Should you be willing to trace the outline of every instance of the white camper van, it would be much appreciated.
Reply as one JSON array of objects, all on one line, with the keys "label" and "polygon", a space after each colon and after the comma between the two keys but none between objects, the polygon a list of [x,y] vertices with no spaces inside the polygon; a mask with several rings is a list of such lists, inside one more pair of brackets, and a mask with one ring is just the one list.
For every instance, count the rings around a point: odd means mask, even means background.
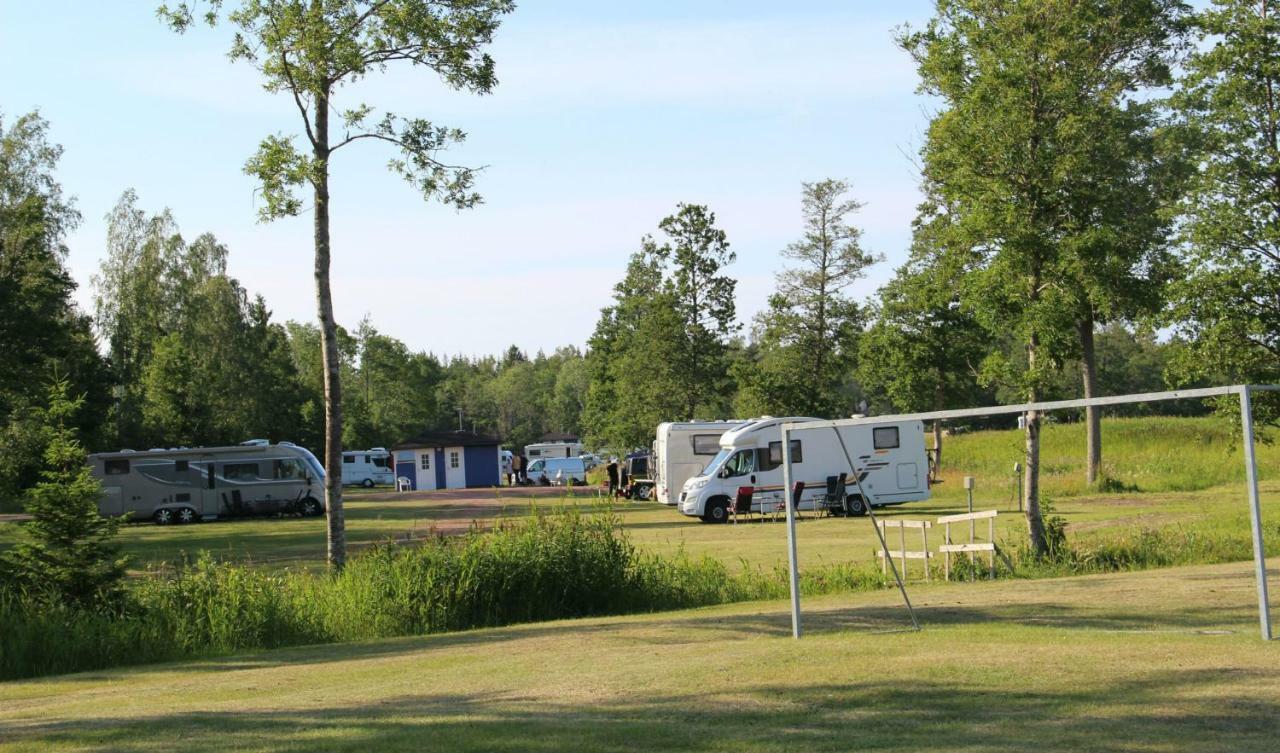
[{"label": "white camper van", "polygon": [[[792,482],[804,481],[805,487],[797,510],[816,510],[826,496],[828,477],[857,471],[868,500],[864,500],[850,476],[843,505],[847,515],[866,515],[867,503],[878,506],[925,500],[930,496],[927,459],[922,421],[907,421],[890,424],[841,427],[839,439],[832,428],[801,433],[791,438]],[[683,484],[678,507],[683,514],[702,518],[706,522],[725,522],[728,518],[728,509],[742,487],[752,487],[752,511],[763,512],[775,510],[785,498],[781,444],[781,423],[817,421],[813,418],[769,418],[756,421],[722,435],[719,452],[703,471]],[[841,437],[856,468],[851,469],[840,440]]]},{"label": "white camper van", "polygon": [[543,458],[564,458],[579,457],[582,453],[583,447],[580,442],[543,442],[525,446],[524,451],[526,458],[531,461]]},{"label": "white camper van", "polygon": [[721,437],[725,432],[742,427],[750,422],[742,420],[720,421],[665,422],[658,425],[653,450],[653,470],[657,501],[670,506],[677,504],[680,491],[686,480],[698,474],[719,452]]},{"label": "white camper van", "polygon": [[530,484],[553,485],[581,485],[585,483],[587,470],[581,458],[550,457],[533,460],[529,465],[527,475]]},{"label": "white camper van", "polygon": [[342,484],[347,485],[358,485],[368,488],[378,485],[395,485],[395,476],[391,454],[384,448],[373,448],[369,450],[352,450],[343,452]]},{"label": "white camper van", "polygon": [[161,525],[254,514],[298,514],[311,517],[324,513],[322,502],[325,471],[311,452],[290,443],[204,448],[159,449],[144,452],[124,451],[93,454],[88,458],[93,474],[102,484],[104,491],[98,510],[104,516],[132,515],[132,520],[151,520]]}]

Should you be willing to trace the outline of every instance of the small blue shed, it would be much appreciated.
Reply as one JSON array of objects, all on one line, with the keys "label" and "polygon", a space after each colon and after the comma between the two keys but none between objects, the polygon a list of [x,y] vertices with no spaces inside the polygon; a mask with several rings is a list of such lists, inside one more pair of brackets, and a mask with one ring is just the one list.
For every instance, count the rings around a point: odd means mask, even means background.
[{"label": "small blue shed", "polygon": [[411,489],[420,490],[493,487],[501,484],[500,437],[461,431],[427,431],[392,447],[397,478],[409,478]]}]

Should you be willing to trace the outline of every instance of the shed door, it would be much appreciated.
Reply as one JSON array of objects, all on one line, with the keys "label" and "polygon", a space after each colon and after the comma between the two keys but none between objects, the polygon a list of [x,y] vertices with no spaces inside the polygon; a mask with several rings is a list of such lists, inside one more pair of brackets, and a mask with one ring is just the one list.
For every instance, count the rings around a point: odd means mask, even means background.
[{"label": "shed door", "polygon": [[465,473],[465,455],[463,447],[446,447],[444,453],[445,474],[446,488],[466,488]]},{"label": "shed door", "polygon": [[435,467],[436,459],[434,447],[415,450],[416,490],[433,490],[437,488],[436,481],[436,471]]}]

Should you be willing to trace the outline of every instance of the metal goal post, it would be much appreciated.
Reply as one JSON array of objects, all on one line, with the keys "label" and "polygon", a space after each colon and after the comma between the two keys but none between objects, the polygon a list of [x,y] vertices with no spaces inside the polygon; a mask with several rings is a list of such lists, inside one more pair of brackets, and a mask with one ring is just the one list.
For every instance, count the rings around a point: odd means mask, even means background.
[{"label": "metal goal post", "polygon": [[[1259,494],[1251,395],[1256,392],[1280,391],[1280,385],[1233,385],[1225,386],[1069,400],[1031,403],[822,421],[786,422],[781,426],[784,487],[789,495],[792,487],[793,469],[789,450],[792,433],[866,425],[873,425],[913,420],[925,421],[985,417],[1010,414],[1043,413],[1060,410],[1188,399],[1199,399],[1238,395],[1240,405],[1248,502],[1250,510],[1260,628],[1263,641],[1273,638],[1271,625]],[[793,637],[801,637],[801,616],[794,507],[787,503],[786,514],[792,626]],[[858,469],[850,467],[850,471],[857,477]]]}]

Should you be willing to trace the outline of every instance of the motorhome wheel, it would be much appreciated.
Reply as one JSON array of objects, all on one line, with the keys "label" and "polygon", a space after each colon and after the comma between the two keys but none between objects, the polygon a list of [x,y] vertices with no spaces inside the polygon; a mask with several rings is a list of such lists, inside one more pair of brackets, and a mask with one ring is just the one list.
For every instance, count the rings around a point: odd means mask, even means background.
[{"label": "motorhome wheel", "polygon": [[158,525],[168,525],[174,522],[174,512],[172,509],[165,508],[155,511],[153,517],[154,522]]},{"label": "motorhome wheel", "polygon": [[851,495],[846,498],[846,511],[849,516],[858,517],[864,517],[867,513],[867,505],[861,496],[855,495]]},{"label": "motorhome wheel", "polygon": [[636,492],[636,496],[639,500],[646,501],[650,500],[653,495],[653,488],[648,485],[641,485]]},{"label": "motorhome wheel", "polygon": [[301,514],[305,517],[312,517],[317,516],[323,513],[323,508],[319,501],[311,497],[305,497],[301,503]]},{"label": "motorhome wheel", "polygon": [[725,498],[715,498],[708,501],[705,514],[703,520],[709,523],[726,523],[728,520],[728,500]]},{"label": "motorhome wheel", "polygon": [[360,484],[365,488],[373,488],[375,484],[372,479],[366,478]]},{"label": "motorhome wheel", "polygon": [[177,510],[176,517],[176,522],[180,524],[189,524],[197,521],[198,519],[194,509],[188,507],[184,507]]}]

